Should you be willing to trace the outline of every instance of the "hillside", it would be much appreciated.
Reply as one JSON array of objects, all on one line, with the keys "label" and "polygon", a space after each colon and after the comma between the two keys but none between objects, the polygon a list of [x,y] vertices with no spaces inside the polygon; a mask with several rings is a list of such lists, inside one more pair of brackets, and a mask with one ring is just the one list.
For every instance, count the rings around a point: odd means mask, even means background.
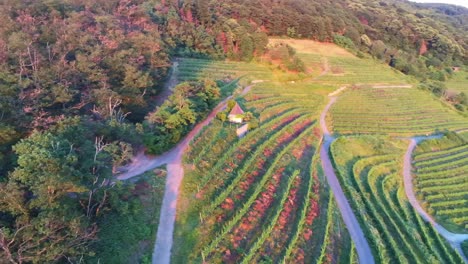
[{"label": "hillside", "polygon": [[[444,5],[423,5],[400,0],[383,1],[345,0],[225,0],[87,0],[7,1],[0,2],[0,215],[0,263],[150,263],[214,263],[424,263],[428,260],[459,263],[466,259],[461,250],[467,237],[466,204],[466,162],[468,35],[468,9]],[[447,172],[457,174],[453,180]]]}]

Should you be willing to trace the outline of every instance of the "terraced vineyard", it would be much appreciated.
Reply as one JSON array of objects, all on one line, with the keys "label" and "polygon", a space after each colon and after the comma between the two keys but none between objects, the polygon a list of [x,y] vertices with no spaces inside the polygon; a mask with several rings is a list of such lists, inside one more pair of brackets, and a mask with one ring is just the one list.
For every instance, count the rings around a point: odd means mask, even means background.
[{"label": "terraced vineyard", "polygon": [[[358,84],[365,84],[398,85],[414,82],[411,78],[378,61],[368,58],[360,59],[347,51],[332,44],[326,44],[304,40],[295,40],[273,39],[269,41],[273,43],[280,42],[284,42],[296,49],[299,56],[309,68],[313,70],[312,77],[315,77],[314,82],[322,84],[338,86]],[[320,74],[316,69],[326,70],[326,74]]]},{"label": "terraced vineyard", "polygon": [[300,86],[296,88],[265,83],[259,85],[247,96],[243,106],[260,115],[260,127],[250,132],[244,138],[236,139],[233,126],[216,121],[195,140],[186,156],[186,173],[183,184],[183,195],[179,209],[180,215],[177,220],[175,236],[176,250],[173,254],[173,262],[180,263],[205,261],[211,263],[258,263],[264,261],[276,263],[283,261],[287,263],[326,263],[333,259],[347,263],[355,261],[356,255],[326,186],[319,166],[317,152],[320,143],[321,133],[316,121],[316,114],[324,102],[323,96],[314,94],[310,88]]},{"label": "terraced vineyard", "polygon": [[411,206],[406,197],[403,185],[402,172],[402,159],[407,142],[392,140],[387,137],[362,136],[358,137],[340,137],[332,144],[331,151],[343,187],[372,247],[376,263],[462,263],[462,259],[437,233],[433,227],[422,219]]},{"label": "terraced vineyard", "polygon": [[467,255],[468,257],[468,240],[462,243],[462,249],[466,257]]},{"label": "terraced vineyard", "polygon": [[207,60],[201,59],[181,58],[179,59],[178,74],[178,79],[181,81],[189,81],[204,78],[210,78],[216,80],[229,80],[238,78],[242,76],[254,79],[271,79],[272,75],[271,70],[266,66],[254,63],[219,61]]},{"label": "terraced vineyard", "polygon": [[459,92],[463,92],[468,95],[468,71],[464,70],[458,72],[457,73],[456,71],[450,79],[446,81],[446,87],[451,90],[454,90]]},{"label": "terraced vineyard", "polygon": [[321,83],[341,85],[348,84],[369,84],[367,83],[378,84],[395,85],[404,84],[412,81],[409,77],[395,70],[388,66],[376,61],[369,59],[357,59],[354,57],[349,58],[343,57],[329,57],[330,73],[320,77],[316,81]]},{"label": "terraced vineyard", "polygon": [[439,222],[444,224],[449,229],[459,232],[468,232],[468,141],[455,134],[449,134],[443,138],[429,140],[420,144],[417,148],[414,157],[413,167],[416,180],[415,186],[421,203],[428,208],[428,212],[436,217]]},{"label": "terraced vineyard", "polygon": [[[410,83],[412,80],[370,59],[361,60],[348,52],[333,45],[320,45],[311,41],[287,40],[297,51],[307,66],[308,72],[291,81],[287,73],[278,72],[267,65],[252,63],[216,62],[196,59],[179,59],[179,73],[181,81],[209,77],[222,80],[241,78],[246,84],[253,80],[266,80],[255,84],[249,93],[236,99],[243,109],[252,113],[259,119],[259,126],[241,138],[236,137],[236,125],[215,120],[195,138],[184,158],[185,174],[178,203],[172,258],[172,263],[357,263],[356,251],[340,215],[338,208],[326,182],[320,164],[319,150],[322,134],[316,119],[328,100],[327,95],[345,84],[366,84],[366,87],[345,89],[330,110],[327,121],[334,131],[343,134],[384,134],[388,136],[372,136],[368,135],[341,137],[332,144],[331,151],[341,184],[371,247],[376,263],[462,263],[461,258],[430,224],[426,223],[412,207],[407,198],[403,186],[402,161],[408,142],[390,137],[433,133],[438,130],[457,130],[468,129],[468,120],[432,97],[429,93],[412,88],[368,88],[377,85],[397,85]],[[456,183],[465,188],[466,153],[458,148],[458,152],[428,160],[417,161],[418,173],[429,173],[433,169],[451,169],[461,175],[455,177]],[[457,217],[465,217],[464,204],[459,200],[443,204],[459,207]],[[444,181],[449,185],[452,177]]]},{"label": "terraced vineyard", "polygon": [[334,132],[342,133],[346,134],[351,133],[386,133],[394,135],[409,135],[433,133],[437,130],[458,130],[468,128],[468,119],[456,113],[423,91],[411,88],[397,88],[387,89],[365,88],[346,89],[339,97],[336,104],[332,107],[328,122],[332,127]]}]

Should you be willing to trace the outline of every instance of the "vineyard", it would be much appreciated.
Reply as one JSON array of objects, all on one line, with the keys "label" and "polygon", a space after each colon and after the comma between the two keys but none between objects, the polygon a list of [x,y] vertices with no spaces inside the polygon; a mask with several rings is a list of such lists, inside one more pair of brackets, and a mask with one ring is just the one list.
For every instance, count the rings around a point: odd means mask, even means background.
[{"label": "vineyard", "polygon": [[316,81],[321,83],[328,84],[342,85],[347,84],[367,84],[369,83],[374,84],[397,85],[404,84],[412,81],[409,77],[395,70],[388,66],[376,61],[369,59],[359,59],[355,57],[330,57],[328,59],[330,66],[330,73],[319,77]]},{"label": "vineyard", "polygon": [[191,81],[206,78],[210,78],[216,80],[230,80],[242,77],[246,77],[246,79],[272,79],[272,74],[269,68],[263,65],[256,63],[235,62],[206,60],[203,59],[179,58],[178,75],[178,79],[181,81]]},{"label": "vineyard", "polygon": [[427,208],[429,213],[433,215],[448,228],[455,231],[464,232],[468,231],[468,141],[455,134],[449,134],[439,139],[432,139],[421,143],[417,148],[414,156],[413,165],[416,182],[415,186],[418,194],[418,198]]},{"label": "vineyard", "polygon": [[[337,86],[360,84],[399,85],[414,82],[411,78],[401,73],[382,63],[369,58],[358,58],[345,50],[332,44],[327,44],[303,40],[295,40],[273,39],[269,41],[275,43],[280,42],[284,42],[295,48],[300,57],[312,72],[311,77],[315,77],[313,81],[321,84]],[[320,74],[319,70],[326,70],[325,74]]]},{"label": "vineyard", "polygon": [[325,185],[317,154],[321,136],[316,119],[316,114],[324,102],[324,96],[313,93],[313,87],[282,86],[270,83],[261,83],[240,103],[259,117],[260,127],[248,133],[245,137],[237,139],[234,126],[216,121],[195,139],[185,157],[186,171],[183,186],[183,194],[179,208],[180,215],[177,220],[175,236],[176,250],[173,254],[173,262],[180,263],[205,261],[211,263],[258,263],[263,261],[275,263],[326,263],[330,262],[355,263],[356,255],[330,193]]},{"label": "vineyard", "polygon": [[[408,144],[405,140],[390,137],[429,134],[445,130],[462,130],[468,128],[467,120],[426,92],[412,88],[369,88],[373,86],[407,84],[414,81],[371,59],[359,59],[343,49],[334,46],[299,40],[287,40],[306,64],[306,73],[289,80],[292,75],[261,62],[247,63],[180,58],[178,74],[181,81],[208,77],[245,84],[258,79],[248,93],[235,99],[243,110],[253,113],[260,126],[239,139],[236,134],[237,125],[216,119],[195,137],[183,157],[184,175],[178,203],[171,259],[173,263],[358,263],[357,252],[340,214],[339,208],[327,183],[320,161],[319,151],[322,143],[322,132],[318,123],[318,117],[328,100],[327,96],[338,87],[347,86],[328,113],[326,123],[338,134],[382,134],[340,137],[332,144],[331,153],[340,182],[371,248],[376,263],[461,263],[462,259],[431,225],[425,222],[409,203],[404,190],[402,171],[403,156]],[[467,145],[453,142],[431,154],[439,143],[429,148],[422,145],[415,152],[415,172],[418,176],[418,190],[430,209],[438,215],[452,215],[462,228],[466,228],[466,183]],[[435,177],[442,180],[443,185],[434,185]],[[439,204],[433,206],[429,197],[434,197]],[[440,188],[448,193],[432,194]],[[468,133],[461,133],[458,139],[467,138]],[[453,183],[460,186],[455,193]],[[419,182],[419,175],[428,178]],[[457,175],[440,179],[442,175]],[[460,209],[449,210],[450,205]]]},{"label": "vineyard", "polygon": [[462,249],[466,257],[468,254],[468,241],[466,241],[462,243]]},{"label": "vineyard", "polygon": [[443,239],[430,224],[426,223],[409,204],[404,191],[402,175],[402,158],[407,142],[392,140],[388,137],[368,136],[358,137],[340,137],[332,144],[331,151],[336,167],[339,173],[340,181],[359,219],[373,250],[376,263],[462,263],[462,259]]},{"label": "vineyard", "polygon": [[468,71],[464,70],[461,71],[453,73],[453,75],[450,79],[446,81],[446,87],[451,90],[454,90],[459,92],[463,92],[468,95]]},{"label": "vineyard", "polygon": [[372,133],[398,135],[412,135],[433,133],[439,130],[458,130],[468,128],[468,123],[466,119],[445,106],[425,92],[411,88],[394,88],[390,89],[362,88],[349,88],[342,94],[339,97],[336,104],[332,107],[327,124],[331,125],[334,132],[346,134],[353,133]]}]

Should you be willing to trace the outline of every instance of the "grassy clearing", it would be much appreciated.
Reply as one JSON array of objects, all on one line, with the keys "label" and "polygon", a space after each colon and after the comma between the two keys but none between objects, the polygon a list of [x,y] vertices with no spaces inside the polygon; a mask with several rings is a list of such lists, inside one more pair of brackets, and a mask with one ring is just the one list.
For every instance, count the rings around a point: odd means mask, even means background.
[{"label": "grassy clearing", "polygon": [[434,139],[423,142],[417,147],[413,165],[416,182],[415,186],[419,199],[427,208],[429,213],[435,216],[439,222],[443,224],[446,228],[455,232],[468,232],[468,200],[467,196],[468,182],[468,141],[457,135],[452,133],[440,139]]},{"label": "grassy clearing", "polygon": [[437,233],[430,224],[424,222],[408,202],[404,190],[402,175],[402,158],[408,142],[401,140],[392,140],[388,137],[372,136],[360,136],[358,137],[340,137],[332,144],[331,151],[342,185],[361,224],[372,250],[377,263],[462,263],[461,258]]},{"label": "grassy clearing", "polygon": [[334,44],[330,43],[323,43],[310,40],[290,39],[278,39],[270,38],[268,42],[272,44],[279,43],[286,43],[296,49],[297,53],[306,54],[316,54],[325,56],[336,57],[346,57],[351,58],[356,57],[348,51]]},{"label": "grassy clearing", "polygon": [[100,220],[99,240],[93,245],[96,255],[86,260],[91,263],[151,263],[151,259],[159,220],[159,215],[165,188],[165,176],[166,174],[164,169],[156,169],[157,175],[154,171],[147,172],[134,179],[132,185],[129,190],[128,201],[119,206],[119,211],[112,214],[105,218]]},{"label": "grassy clearing", "polygon": [[377,89],[373,88],[350,88],[340,95],[336,103],[331,109],[331,113],[328,117],[328,124],[332,126],[334,132],[346,134],[353,133],[373,133],[397,135],[412,135],[433,133],[438,130],[455,130],[468,128],[468,119],[458,114],[425,92],[412,88]]}]

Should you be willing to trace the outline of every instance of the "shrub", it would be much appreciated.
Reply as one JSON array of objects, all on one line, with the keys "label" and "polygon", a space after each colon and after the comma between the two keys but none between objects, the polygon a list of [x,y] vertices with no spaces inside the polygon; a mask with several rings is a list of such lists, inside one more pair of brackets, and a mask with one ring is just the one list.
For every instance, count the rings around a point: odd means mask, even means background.
[{"label": "shrub", "polygon": [[350,38],[340,35],[334,35],[333,40],[335,44],[344,48],[348,49],[352,49],[352,50],[356,49],[356,48],[353,42]]}]

